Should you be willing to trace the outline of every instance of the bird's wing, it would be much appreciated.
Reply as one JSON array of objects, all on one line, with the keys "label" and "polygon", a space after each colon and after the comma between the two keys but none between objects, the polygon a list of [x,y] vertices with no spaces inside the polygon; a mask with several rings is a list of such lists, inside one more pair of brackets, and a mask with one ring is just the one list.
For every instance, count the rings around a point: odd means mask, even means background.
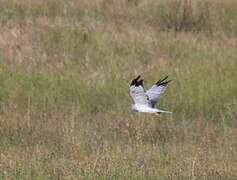
[{"label": "bird's wing", "polygon": [[148,90],[147,89],[146,93],[148,96],[152,107],[156,106],[154,105],[158,102],[160,95],[165,91],[167,84],[172,80],[165,81],[168,77],[167,75],[165,78],[161,79]]},{"label": "bird's wing", "polygon": [[140,76],[136,77],[138,78],[133,79],[130,85],[130,94],[133,99],[135,103],[135,104],[139,104],[147,106],[151,106],[148,95],[145,92],[143,85],[143,80],[139,80]]}]

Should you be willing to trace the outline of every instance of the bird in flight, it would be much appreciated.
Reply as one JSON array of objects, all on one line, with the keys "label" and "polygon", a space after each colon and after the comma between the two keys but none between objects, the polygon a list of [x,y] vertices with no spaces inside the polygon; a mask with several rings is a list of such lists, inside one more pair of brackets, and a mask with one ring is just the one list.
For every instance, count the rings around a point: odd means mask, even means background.
[{"label": "bird in flight", "polygon": [[154,84],[149,90],[145,91],[143,85],[143,79],[141,80],[139,80],[140,76],[140,74],[137,78],[133,79],[130,85],[130,94],[133,100],[134,100],[134,104],[130,105],[130,108],[135,111],[140,112],[157,114],[158,116],[161,112],[162,113],[172,114],[172,112],[156,109],[155,106],[159,99],[161,94],[165,91],[167,84],[172,80],[165,80],[169,77],[167,75],[165,78],[161,79]]}]

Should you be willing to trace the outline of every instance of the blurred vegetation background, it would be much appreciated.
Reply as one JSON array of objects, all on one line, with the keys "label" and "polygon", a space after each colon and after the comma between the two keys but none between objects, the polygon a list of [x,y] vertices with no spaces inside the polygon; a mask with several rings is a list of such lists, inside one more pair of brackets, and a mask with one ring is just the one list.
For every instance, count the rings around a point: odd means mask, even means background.
[{"label": "blurred vegetation background", "polygon": [[[237,26],[237,1],[233,0],[81,0],[46,0],[42,1],[32,0],[0,0],[0,179],[137,179],[216,179],[237,179]],[[160,117],[132,112],[128,107],[132,100],[129,95],[129,86],[131,79],[140,74],[144,77],[146,89],[160,78],[167,75],[173,80],[159,101],[159,108],[173,111],[173,116],[161,115]]]}]

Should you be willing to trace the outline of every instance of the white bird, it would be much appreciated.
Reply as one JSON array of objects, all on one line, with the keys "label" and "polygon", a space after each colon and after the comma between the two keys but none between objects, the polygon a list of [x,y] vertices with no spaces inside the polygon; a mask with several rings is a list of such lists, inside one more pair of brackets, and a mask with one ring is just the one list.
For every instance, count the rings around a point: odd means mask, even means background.
[{"label": "white bird", "polygon": [[130,85],[130,94],[133,99],[135,103],[135,104],[130,105],[130,108],[135,111],[139,112],[150,113],[154,113],[158,115],[161,113],[166,113],[171,114],[172,112],[161,110],[154,108],[159,99],[160,95],[165,91],[167,84],[172,80],[165,81],[168,77],[167,75],[165,78],[161,79],[149,89],[150,90],[145,91],[143,85],[143,79],[141,80],[139,80],[140,76],[140,74],[137,78],[133,79]]}]

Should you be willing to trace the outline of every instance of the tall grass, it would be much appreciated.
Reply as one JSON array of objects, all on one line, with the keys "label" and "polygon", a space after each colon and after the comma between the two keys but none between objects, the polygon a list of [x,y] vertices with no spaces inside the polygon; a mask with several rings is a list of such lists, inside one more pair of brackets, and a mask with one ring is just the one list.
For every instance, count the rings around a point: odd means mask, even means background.
[{"label": "tall grass", "polygon": [[[7,179],[236,179],[237,133],[236,114],[237,70],[236,51],[237,3],[232,0],[225,1],[213,0],[198,1],[184,0],[156,1],[152,0],[92,1],[63,1],[49,0],[40,2],[35,0],[27,1],[0,1],[0,74],[0,179]],[[132,112],[127,107],[133,102],[129,96],[129,82],[140,73],[145,80],[146,89],[163,76],[168,75],[173,80],[159,101],[159,108],[175,112],[171,116],[161,115],[160,117]]]}]

